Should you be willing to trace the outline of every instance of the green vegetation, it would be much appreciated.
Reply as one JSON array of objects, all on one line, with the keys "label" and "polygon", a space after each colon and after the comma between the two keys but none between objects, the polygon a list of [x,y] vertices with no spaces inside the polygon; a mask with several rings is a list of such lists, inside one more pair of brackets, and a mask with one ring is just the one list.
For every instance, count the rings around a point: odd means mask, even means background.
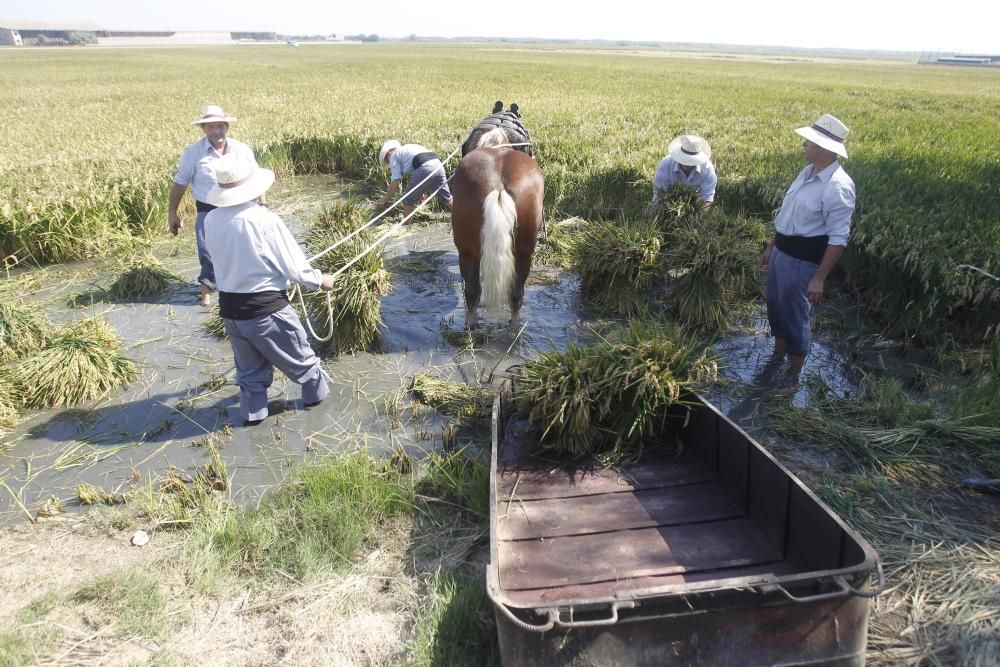
[{"label": "green vegetation", "polygon": [[93,627],[111,626],[117,632],[124,635],[138,634],[147,637],[154,638],[161,635],[165,599],[160,589],[159,581],[154,573],[137,569],[130,569],[111,575],[98,577],[80,587],[71,597],[74,602],[91,604],[96,610],[90,621]]},{"label": "green vegetation", "polygon": [[167,269],[154,257],[146,254],[134,257],[130,261],[121,263],[123,270],[110,287],[108,291],[112,299],[132,299],[163,291],[172,283],[185,281],[183,279]]},{"label": "green vegetation", "polygon": [[[658,51],[569,53],[516,47],[369,44],[362,47],[281,50],[267,47],[117,51],[3,53],[0,58],[8,87],[19,92],[0,100],[0,185],[0,249],[8,263],[55,262],[110,253],[126,239],[160,232],[170,177],[183,146],[199,137],[189,119],[206,100],[188,81],[208,77],[220,82],[213,94],[240,118],[232,134],[251,143],[264,163],[285,174],[337,171],[379,187],[387,177],[374,158],[385,137],[405,137],[444,153],[456,146],[493,103],[480,93],[483,79],[499,90],[516,91],[546,180],[546,211],[549,221],[578,215],[588,219],[642,218],[649,200],[652,174],[671,137],[682,131],[699,133],[712,143],[720,176],[717,209],[767,220],[803,163],[799,140],[791,130],[826,112],[836,112],[851,128],[848,170],[860,187],[853,239],[842,266],[886,327],[930,340],[942,329],[977,338],[991,332],[1000,312],[1000,283],[958,265],[967,264],[1000,274],[997,200],[990,189],[1000,178],[1000,166],[988,148],[1000,144],[1000,128],[992,121],[1000,91],[995,70],[935,68],[872,62],[659,57]],[[399,116],[399,99],[433,112]],[[84,108],[89,122],[77,122]]]},{"label": "green vegetation", "polygon": [[635,323],[630,328],[615,332],[591,346],[568,345],[566,350],[549,352],[526,364],[515,377],[512,397],[520,413],[526,416],[542,433],[542,442],[553,451],[573,457],[598,457],[608,462],[638,459],[645,443],[654,442],[667,408],[680,400],[684,390],[698,380],[715,377],[716,364],[694,341],[687,339],[677,327]]},{"label": "green vegetation", "polygon": [[443,380],[428,372],[419,372],[411,376],[407,389],[417,400],[460,422],[470,422],[488,420],[492,409],[492,394],[484,389],[478,389],[461,382]]}]

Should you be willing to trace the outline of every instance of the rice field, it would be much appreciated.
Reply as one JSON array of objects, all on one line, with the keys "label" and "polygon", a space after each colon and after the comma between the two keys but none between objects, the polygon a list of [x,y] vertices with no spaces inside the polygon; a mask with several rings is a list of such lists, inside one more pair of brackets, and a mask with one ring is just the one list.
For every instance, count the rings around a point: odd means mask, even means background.
[{"label": "rice field", "polygon": [[337,171],[380,188],[387,176],[374,162],[377,149],[388,136],[421,143],[448,154],[499,97],[519,103],[536,144],[536,154],[546,178],[546,211],[550,220],[576,215],[591,219],[640,215],[649,199],[652,174],[671,137],[683,131],[701,134],[711,142],[720,178],[717,206],[728,212],[768,218],[802,164],[800,142],[791,130],[833,111],[851,127],[849,171],[859,187],[854,237],[843,266],[873,314],[896,332],[929,339],[944,331],[978,338],[995,335],[1000,307],[1000,283],[965,265],[1000,274],[1000,201],[998,197],[1000,76],[996,71],[918,66],[896,61],[811,61],[805,58],[663,57],[655,51],[569,51],[489,45],[465,46],[367,44],[356,47],[289,49],[270,47],[0,53],[6,86],[15,93],[0,101],[0,247],[8,267],[27,262],[57,262],[112,253],[137,235],[159,233],[164,222],[166,191],[182,147],[200,136],[189,123],[204,102],[217,102],[239,118],[231,135],[251,143],[261,160],[282,174]]}]

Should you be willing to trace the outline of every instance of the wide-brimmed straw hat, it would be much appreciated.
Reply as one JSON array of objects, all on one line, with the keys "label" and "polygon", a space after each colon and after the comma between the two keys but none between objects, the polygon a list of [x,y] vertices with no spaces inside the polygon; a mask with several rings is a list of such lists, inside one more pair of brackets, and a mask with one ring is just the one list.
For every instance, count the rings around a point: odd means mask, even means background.
[{"label": "wide-brimmed straw hat", "polygon": [[398,141],[394,139],[385,142],[382,146],[379,153],[379,163],[385,166],[387,153],[392,150],[400,148],[402,144]]},{"label": "wide-brimmed straw hat", "polygon": [[849,131],[846,125],[837,118],[829,114],[824,114],[810,127],[797,128],[795,132],[809,141],[846,159],[848,155],[845,144],[846,137]]},{"label": "wide-brimmed straw hat", "polygon": [[220,122],[229,123],[235,122],[237,118],[227,115],[221,107],[216,105],[207,105],[201,108],[201,117],[191,122],[195,125]]},{"label": "wide-brimmed straw hat", "polygon": [[206,195],[206,202],[217,207],[233,206],[253,200],[266,192],[274,182],[275,176],[273,171],[258,167],[255,162],[231,152],[213,162],[217,184]]},{"label": "wide-brimmed straw hat", "polygon": [[707,141],[698,135],[681,135],[672,140],[668,147],[668,154],[675,162],[687,166],[699,166],[708,162],[711,157],[711,149]]}]

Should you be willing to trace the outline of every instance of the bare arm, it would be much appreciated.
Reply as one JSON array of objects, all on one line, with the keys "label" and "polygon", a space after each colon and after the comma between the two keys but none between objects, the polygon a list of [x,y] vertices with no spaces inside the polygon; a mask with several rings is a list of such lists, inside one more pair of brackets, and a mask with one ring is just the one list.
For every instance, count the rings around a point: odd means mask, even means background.
[{"label": "bare arm", "polygon": [[811,301],[817,301],[823,294],[826,279],[831,270],[835,267],[843,253],[845,247],[836,245],[828,245],[825,252],[819,267],[807,286],[806,293],[807,299]]},{"label": "bare arm", "polygon": [[379,202],[379,208],[385,207],[388,203],[394,199],[400,188],[400,179],[391,181],[385,194]]},{"label": "bare arm", "polygon": [[174,182],[169,194],[168,209],[168,229],[173,235],[177,235],[179,231],[183,228],[183,222],[179,217],[177,211],[187,187]]}]

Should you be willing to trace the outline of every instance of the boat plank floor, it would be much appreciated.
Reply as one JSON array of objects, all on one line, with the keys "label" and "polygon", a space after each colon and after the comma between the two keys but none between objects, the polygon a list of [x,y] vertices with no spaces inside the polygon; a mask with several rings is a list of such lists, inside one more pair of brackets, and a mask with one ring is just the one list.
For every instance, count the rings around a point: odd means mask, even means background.
[{"label": "boat plank floor", "polygon": [[648,462],[625,465],[614,468],[601,468],[595,465],[579,466],[556,465],[543,463],[505,462],[501,463],[497,472],[497,497],[515,497],[522,500],[558,497],[568,497],[639,490],[701,483],[716,479],[716,472],[710,469],[692,454],[685,452],[678,456],[648,456]]},{"label": "boat plank floor", "polygon": [[693,523],[739,517],[745,513],[741,504],[716,481],[700,484],[625,492],[582,496],[522,500],[518,497],[500,499],[499,507],[503,513],[498,517],[498,537],[502,540],[548,538],[659,526]]},{"label": "boat plank floor", "polygon": [[748,517],[720,521],[544,539],[505,541],[499,543],[499,574],[501,586],[505,591],[560,586],[753,565],[781,560],[782,556]]}]

